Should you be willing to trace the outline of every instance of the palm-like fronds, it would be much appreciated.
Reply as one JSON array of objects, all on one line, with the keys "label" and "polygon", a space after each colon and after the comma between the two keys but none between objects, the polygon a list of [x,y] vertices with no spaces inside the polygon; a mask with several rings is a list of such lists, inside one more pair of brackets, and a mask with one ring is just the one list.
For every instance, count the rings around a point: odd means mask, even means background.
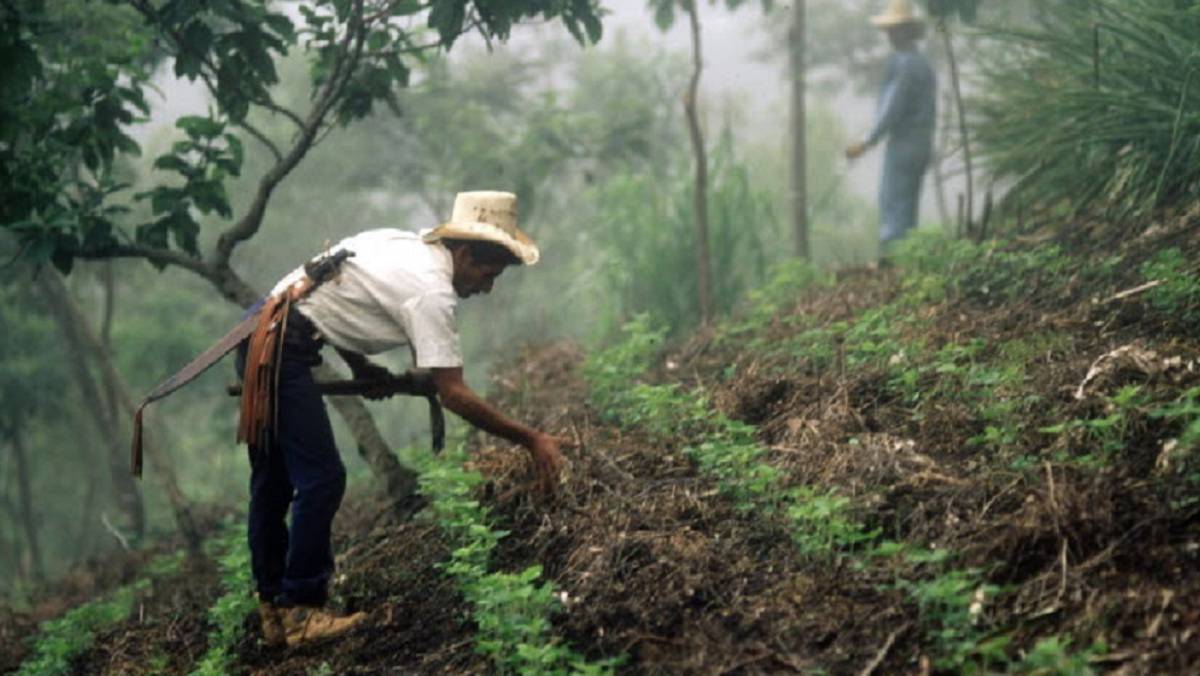
[{"label": "palm-like fronds", "polygon": [[1144,215],[1165,204],[1195,197],[1200,187],[1200,31],[1200,3],[1190,0],[1090,0],[1054,3],[1045,9],[1047,22],[1039,29],[999,31],[995,35],[1004,51],[983,66],[982,93],[975,103],[977,134],[986,162],[995,174],[1017,178],[1016,190],[1032,200],[1055,202],[1066,200],[1077,207],[1104,207],[1125,215]]}]

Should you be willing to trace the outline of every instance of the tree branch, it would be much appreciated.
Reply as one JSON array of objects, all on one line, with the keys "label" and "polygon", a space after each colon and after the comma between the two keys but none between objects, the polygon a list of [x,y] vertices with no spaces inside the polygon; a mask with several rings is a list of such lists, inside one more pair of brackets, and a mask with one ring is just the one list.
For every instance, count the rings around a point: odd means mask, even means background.
[{"label": "tree branch", "polygon": [[273,141],[272,141],[262,132],[245,120],[237,125],[265,146],[274,157],[277,163],[282,161],[283,157],[281,152]]},{"label": "tree branch", "polygon": [[202,260],[174,250],[135,244],[116,245],[95,251],[87,251],[79,253],[77,257],[86,260],[104,260],[114,258],[140,258],[159,265],[171,265],[183,268],[210,280],[216,278],[216,270]]},{"label": "tree branch", "polygon": [[246,213],[238,222],[220,235],[209,263],[216,270],[227,268],[234,248],[257,233],[265,214],[266,207],[275,188],[298,164],[310,149],[327,115],[339,97],[356,66],[361,55],[366,31],[362,20],[363,12],[363,0],[357,0],[333,73],[323,88],[298,137],[287,154],[270,169],[261,179],[254,200]]}]

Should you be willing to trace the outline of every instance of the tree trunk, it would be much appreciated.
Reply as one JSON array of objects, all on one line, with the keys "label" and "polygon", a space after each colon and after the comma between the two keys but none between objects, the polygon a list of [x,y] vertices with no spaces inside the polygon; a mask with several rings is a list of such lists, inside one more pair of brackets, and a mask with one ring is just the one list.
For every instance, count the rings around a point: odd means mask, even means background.
[{"label": "tree trunk", "polygon": [[792,86],[791,111],[792,144],[791,163],[791,199],[795,254],[802,259],[811,260],[810,233],[808,218],[806,112],[806,0],[795,0],[793,11],[793,21],[790,33]]},{"label": "tree trunk", "polygon": [[972,156],[969,141],[969,135],[963,101],[959,72],[947,19],[940,20],[938,29],[942,36],[947,56],[958,117],[964,161],[966,180],[965,226],[968,233],[974,235],[973,220],[973,175]]},{"label": "tree trunk", "polygon": [[33,510],[32,486],[30,480],[26,451],[22,431],[18,423],[9,423],[6,433],[14,455],[18,494],[18,514],[28,543],[32,566],[30,572],[34,580],[39,582],[45,579],[45,570]]},{"label": "tree trunk", "polygon": [[[360,455],[369,465],[377,477],[383,480],[387,494],[396,508],[402,512],[410,511],[416,503],[417,476],[415,472],[401,464],[379,431],[361,398],[348,396],[330,397],[330,403],[346,423],[355,439]],[[336,380],[342,377],[329,365],[321,365],[314,371],[317,380]]]},{"label": "tree trunk", "polygon": [[[118,435],[119,426],[108,411],[113,407],[107,392],[102,393],[87,365],[91,359],[81,334],[86,328],[73,323],[72,316],[83,321],[82,313],[74,312],[62,306],[65,298],[46,286],[53,283],[46,280],[51,274],[47,271],[42,274],[43,293],[65,339],[71,354],[71,367],[86,409],[107,452],[107,462],[115,500],[125,519],[125,526],[135,538],[141,539],[145,531],[144,504],[140,489],[128,471],[124,439]],[[94,525],[91,511],[87,511],[83,524],[84,529],[90,532]],[[69,296],[65,300],[73,303]]]},{"label": "tree trunk", "polygon": [[[74,330],[92,361],[98,367],[106,389],[116,393],[118,402],[127,415],[132,416],[136,408],[127,386],[112,362],[111,357],[86,321],[57,272],[44,269],[39,279],[58,321]],[[203,538],[192,514],[191,505],[180,488],[172,464],[162,453],[156,439],[148,432],[145,447],[148,460],[172,507],[176,522],[191,552],[199,554]]]},{"label": "tree trunk", "polygon": [[939,124],[938,139],[932,160],[932,171],[936,200],[936,204],[944,231],[949,232],[954,227],[949,206],[944,165],[951,146],[950,134],[953,127],[953,102],[951,93],[946,92],[940,108],[942,112]]},{"label": "tree trunk", "polygon": [[688,14],[690,23],[693,55],[693,71],[683,103],[695,159],[695,182],[693,198],[694,221],[696,232],[697,275],[700,316],[702,326],[709,326],[712,321],[712,287],[710,265],[708,210],[707,199],[708,175],[706,150],[697,112],[698,87],[703,67],[701,33],[696,0],[680,0]]}]

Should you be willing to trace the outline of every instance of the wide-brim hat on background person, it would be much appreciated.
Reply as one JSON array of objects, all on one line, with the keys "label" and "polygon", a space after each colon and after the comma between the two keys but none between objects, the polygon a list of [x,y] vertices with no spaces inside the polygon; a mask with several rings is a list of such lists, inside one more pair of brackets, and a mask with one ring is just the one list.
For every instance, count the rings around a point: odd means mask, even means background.
[{"label": "wide-brim hat on background person", "polygon": [[473,191],[457,193],[450,220],[426,233],[423,238],[427,243],[443,239],[455,239],[489,241],[506,247],[525,265],[534,265],[540,257],[539,249],[532,239],[517,227],[517,199],[514,193],[495,191]]},{"label": "wide-brim hat on background person", "polygon": [[883,14],[872,17],[871,21],[877,28],[885,29],[909,25],[923,25],[923,20],[915,14],[912,0],[889,0],[887,8]]}]

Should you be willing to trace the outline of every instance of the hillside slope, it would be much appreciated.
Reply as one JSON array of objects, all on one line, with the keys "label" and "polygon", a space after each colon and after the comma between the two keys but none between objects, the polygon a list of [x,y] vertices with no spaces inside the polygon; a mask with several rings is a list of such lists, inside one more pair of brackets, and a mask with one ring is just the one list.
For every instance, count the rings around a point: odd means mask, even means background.
[{"label": "hillside slope", "polygon": [[[500,536],[486,559],[489,570],[517,572],[536,564],[557,601],[548,633],[587,659],[625,656],[618,670],[633,673],[895,673],[963,671],[1193,673],[1200,667],[1200,419],[1200,279],[1196,267],[1196,214],[1183,214],[1136,235],[1080,225],[1064,237],[981,247],[937,240],[914,241],[895,269],[846,271],[832,284],[799,267],[784,271],[733,320],[674,345],[661,345],[651,323],[635,323],[624,342],[590,358],[571,344],[532,348],[493,382],[492,394],[507,410],[576,442],[569,471],[555,497],[535,495],[524,454],[475,436],[471,464],[484,478],[472,491]],[[347,610],[370,610],[371,622],[344,639],[288,652],[262,649],[253,620],[247,617],[228,670],[256,674],[493,671],[493,663],[476,649],[478,610],[445,564],[462,553],[440,510],[402,519],[373,497],[351,498],[335,526],[340,565],[335,598]],[[213,583],[211,576],[179,576],[141,593],[141,611],[103,634],[72,663],[84,673],[188,672],[209,640],[193,586]]]}]

